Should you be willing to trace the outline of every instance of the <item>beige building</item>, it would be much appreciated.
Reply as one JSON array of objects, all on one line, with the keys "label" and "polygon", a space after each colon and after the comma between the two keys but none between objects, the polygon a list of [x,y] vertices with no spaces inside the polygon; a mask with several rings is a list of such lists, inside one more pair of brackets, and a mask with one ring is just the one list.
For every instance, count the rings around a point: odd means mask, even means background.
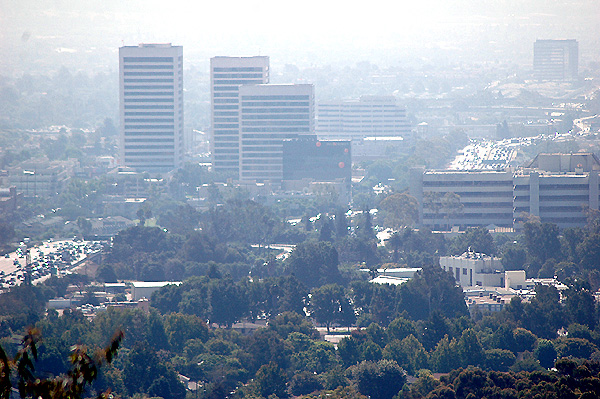
[{"label": "beige building", "polygon": [[264,84],[269,83],[269,57],[265,56],[243,57],[220,57],[212,57],[210,62],[211,74],[211,133],[210,147],[212,154],[214,170],[221,172],[228,172],[235,176],[239,173],[240,148],[239,131],[240,126],[239,115],[239,87],[243,85]]},{"label": "beige building", "polygon": [[286,84],[278,85],[262,84],[260,85],[244,85],[239,87],[240,111],[240,129],[239,177],[240,181],[273,182],[280,185],[283,178],[283,148],[284,140],[297,138],[306,135],[314,134],[314,86],[310,84]]}]

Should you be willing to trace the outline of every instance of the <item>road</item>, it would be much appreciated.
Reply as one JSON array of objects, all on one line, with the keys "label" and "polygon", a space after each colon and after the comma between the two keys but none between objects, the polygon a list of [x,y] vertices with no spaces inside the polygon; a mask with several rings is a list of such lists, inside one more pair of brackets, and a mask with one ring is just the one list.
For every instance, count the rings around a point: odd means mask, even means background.
[{"label": "road", "polygon": [[[51,273],[53,272],[59,275],[67,273],[70,269],[84,260],[87,256],[100,250],[101,246],[98,242],[63,240],[61,241],[47,241],[29,249],[30,253],[30,257],[32,281],[35,284],[39,283],[50,277]],[[20,248],[17,251],[7,254],[8,256],[0,257],[0,284],[4,288],[19,284],[24,280],[26,261],[25,255]]]}]

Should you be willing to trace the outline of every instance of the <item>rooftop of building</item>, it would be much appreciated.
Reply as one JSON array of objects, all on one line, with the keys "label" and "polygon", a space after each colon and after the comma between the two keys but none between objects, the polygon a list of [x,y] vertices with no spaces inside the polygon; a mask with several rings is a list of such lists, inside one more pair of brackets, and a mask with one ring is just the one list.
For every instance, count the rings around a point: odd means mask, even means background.
[{"label": "rooftop of building", "polygon": [[[490,255],[486,255],[488,254],[476,252],[471,250],[471,248],[468,248],[465,252],[460,255],[454,255],[442,257],[440,258],[450,258],[479,260],[486,259],[490,259],[493,257]],[[499,258],[494,258],[497,259],[501,259]]]}]

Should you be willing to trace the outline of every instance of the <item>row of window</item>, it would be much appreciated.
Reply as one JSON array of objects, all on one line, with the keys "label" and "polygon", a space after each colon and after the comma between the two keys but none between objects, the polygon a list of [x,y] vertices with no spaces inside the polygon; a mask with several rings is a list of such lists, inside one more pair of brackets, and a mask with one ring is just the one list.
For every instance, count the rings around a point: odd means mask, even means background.
[{"label": "row of window", "polygon": [[263,79],[263,74],[261,73],[213,73],[213,78],[216,79],[243,79],[244,81],[247,79],[261,79],[261,82],[263,82],[262,77]]},{"label": "row of window", "polygon": [[126,112],[128,111],[124,112],[125,116],[173,116],[173,112]]},{"label": "row of window", "polygon": [[125,143],[135,143],[139,142],[146,143],[174,143],[174,139],[172,138],[161,138],[157,139],[141,138],[125,138]]},{"label": "row of window", "polygon": [[254,146],[261,145],[277,145],[282,146],[282,139],[280,136],[279,139],[273,140],[242,140],[242,144],[244,147],[254,145]]},{"label": "row of window", "polygon": [[134,110],[143,109],[156,109],[173,110],[175,106],[171,105],[125,105],[124,108],[126,110],[131,110],[136,109]]},{"label": "row of window", "polygon": [[214,125],[214,129],[233,129],[238,128],[238,124],[219,124],[215,123]]},{"label": "row of window", "polygon": [[[553,195],[551,196],[539,196],[539,202],[565,201],[576,201],[589,202],[589,195]],[[525,201],[530,202],[530,196],[515,196],[514,199],[516,201]]]},{"label": "row of window", "polygon": [[[239,136],[239,132],[237,129],[229,130],[223,129],[219,129],[217,133],[214,138],[216,142],[218,138],[225,140],[227,140],[227,138],[234,138],[237,140],[238,134]],[[215,130],[217,129],[212,129]]]},{"label": "row of window", "polygon": [[214,79],[213,84],[214,85],[240,85],[244,84],[245,85],[260,84],[264,83],[262,79],[250,79],[238,80],[218,79]]},{"label": "row of window", "polygon": [[[235,164],[237,167],[238,163],[238,159],[240,159],[236,156],[230,155],[215,155],[214,158],[215,160],[220,161],[234,161],[235,159]],[[234,163],[232,162],[228,162],[232,165],[234,165]]]},{"label": "row of window", "polygon": [[[307,127],[298,127],[244,127],[243,130],[244,133],[259,133],[263,132],[284,133],[299,133],[304,134],[309,133]],[[262,137],[268,137],[265,135],[245,135],[244,137],[252,138],[253,137],[259,138]]]},{"label": "row of window", "polygon": [[514,207],[512,202],[488,203],[476,202],[478,203],[463,203],[463,205],[467,208],[506,208],[506,207],[510,208]]},{"label": "row of window", "polygon": [[242,107],[272,107],[276,106],[287,107],[310,106],[310,103],[307,101],[280,101],[276,102],[254,101],[245,101],[242,98]]},{"label": "row of window", "polygon": [[308,101],[311,97],[307,95],[247,95],[242,97],[242,101],[253,100],[259,100],[263,101],[270,100],[301,100]]},{"label": "row of window", "polygon": [[281,179],[281,172],[268,172],[264,171],[266,172],[247,172],[242,174],[243,179],[260,179],[262,180],[272,178],[277,179]]},{"label": "row of window", "polygon": [[[241,165],[271,165],[275,166],[272,168],[281,168],[282,164],[282,162],[281,157],[278,161],[278,159],[242,159],[241,161]],[[241,168],[246,169],[250,169],[247,167],[242,166],[244,167]]]},{"label": "row of window", "polygon": [[[126,100],[128,97],[139,96],[158,96],[173,97],[175,92],[171,91],[159,92],[136,92],[126,91],[124,94]],[[150,101],[147,98],[146,101]]]},{"label": "row of window", "polygon": [[174,76],[174,72],[162,72],[158,71],[146,72],[141,72],[137,71],[139,72],[124,72],[124,77],[131,76],[137,76],[139,77],[144,76],[148,76],[152,77],[157,76]]},{"label": "row of window", "polygon": [[219,142],[218,145],[215,142],[215,146],[219,148],[224,148],[228,147],[239,148],[239,143],[235,142]]},{"label": "row of window", "polygon": [[239,90],[239,85],[235,85],[237,86],[213,86],[213,92],[223,92],[227,91],[232,92],[236,92],[236,94]]},{"label": "row of window", "polygon": [[213,100],[213,103],[216,104],[238,104],[238,98],[236,97],[234,98],[217,98]]},{"label": "row of window", "polygon": [[288,120],[294,119],[297,120],[306,120],[310,119],[310,115],[306,114],[272,114],[250,115],[242,113],[242,121],[249,120],[277,120],[275,119]]},{"label": "row of window", "polygon": [[[458,196],[463,197],[503,197],[512,198],[512,194],[514,194],[510,191],[502,192],[485,192],[477,191],[475,192],[455,192]],[[444,195],[444,192],[440,193]],[[428,191],[431,192],[433,191]],[[426,191],[425,194],[427,193]]]},{"label": "row of window", "polygon": [[125,125],[125,129],[127,130],[154,129],[152,130],[159,129],[163,129],[165,130],[174,129],[174,125]]},{"label": "row of window", "polygon": [[213,93],[213,98],[231,98],[235,97],[236,98],[238,97],[238,93],[237,92],[233,92],[227,91],[229,92],[219,92]]},{"label": "row of window", "polygon": [[270,114],[279,113],[309,113],[311,109],[307,107],[301,108],[295,108],[289,107],[277,108],[269,107],[267,108],[242,108],[242,113],[246,114],[255,113],[266,113]]},{"label": "row of window", "polygon": [[[125,84],[132,83],[171,83],[171,88],[174,81],[172,78],[164,78],[160,79],[152,78],[145,79],[129,78],[125,78],[124,81]],[[139,86],[135,85],[137,86],[128,86],[131,87],[142,87],[144,86]],[[149,86],[152,87],[159,87],[157,86]]]},{"label": "row of window", "polygon": [[174,98],[173,97],[153,98],[131,98],[125,97],[124,100],[125,103],[129,103],[142,102],[146,103],[149,102],[169,102],[173,103],[174,102]]},{"label": "row of window", "polygon": [[242,153],[244,154],[244,158],[247,159],[253,158],[254,159],[275,158],[279,158],[281,160],[283,153],[281,150],[281,144],[278,148],[274,148],[274,149],[268,152],[269,148],[261,147],[246,146],[242,146]]},{"label": "row of window", "polygon": [[145,132],[125,132],[125,141],[129,140],[132,138],[139,138],[140,141],[145,142],[152,139],[157,137],[164,138],[170,138],[174,137],[173,132]]},{"label": "row of window", "polygon": [[125,118],[124,121],[126,123],[173,123],[176,121],[172,118],[165,119],[153,118]]},{"label": "row of window", "polygon": [[[460,213],[460,214],[450,218],[451,219],[460,217],[461,219],[476,218],[492,219],[502,218],[513,219],[513,212],[509,213],[492,213],[494,214],[486,213]],[[445,217],[445,213],[440,213],[436,215],[429,213],[424,213],[423,216],[424,219],[441,219]]]},{"label": "row of window", "polygon": [[[213,73],[220,72],[263,72],[263,67],[214,67],[213,69],[212,67]],[[264,68],[266,70],[268,70],[268,68]]]},{"label": "row of window", "polygon": [[160,144],[162,145],[126,145],[125,149],[128,150],[142,150],[151,149],[149,150],[156,149],[163,149],[165,148],[172,149],[174,148],[174,144],[168,145]]},{"label": "row of window", "polygon": [[153,62],[173,62],[173,57],[123,57],[123,61],[126,62],[142,62],[146,63]]},{"label": "row of window", "polygon": [[423,181],[423,187],[467,187],[494,186],[501,186],[512,187],[512,180],[506,180],[502,181]]},{"label": "row of window", "polygon": [[306,126],[310,126],[310,120],[302,121],[290,121],[286,120],[276,121],[270,120],[258,121],[242,121],[242,127],[253,126]]},{"label": "row of window", "polygon": [[267,165],[253,166],[249,166],[243,165],[242,168],[244,172],[249,171],[274,171],[281,170],[281,167],[276,165]]},{"label": "row of window", "polygon": [[169,64],[157,65],[146,65],[128,64],[124,64],[123,67],[125,69],[174,69],[173,65]]},{"label": "row of window", "polygon": [[173,85],[125,85],[123,90],[173,90]]}]

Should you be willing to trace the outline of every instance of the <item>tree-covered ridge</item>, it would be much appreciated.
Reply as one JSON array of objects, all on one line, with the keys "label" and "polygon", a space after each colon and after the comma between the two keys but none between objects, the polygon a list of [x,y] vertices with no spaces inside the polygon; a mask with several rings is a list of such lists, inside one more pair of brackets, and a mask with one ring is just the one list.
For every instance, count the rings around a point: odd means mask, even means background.
[{"label": "tree-covered ridge", "polygon": [[[493,236],[484,228],[471,229],[451,240],[427,230],[399,229],[381,247],[376,244],[373,226],[380,218],[367,211],[350,218],[341,211],[294,225],[282,222],[273,210],[251,202],[235,199],[194,220],[186,210],[166,213],[170,228],[139,225],[118,233],[100,261],[97,278],[106,282],[126,279],[182,281],[181,285],[169,285],[153,294],[150,311],[110,307],[90,321],[77,311],[43,313],[45,300],[66,294],[67,284],[76,284],[83,292],[89,277],[74,275],[61,279],[52,278],[42,286],[19,286],[0,296],[0,339],[9,354],[18,350],[12,337],[21,335],[25,326],[35,324],[44,334],[36,369],[50,376],[66,372],[70,347],[81,342],[91,347],[101,347],[118,327],[126,332],[120,353],[111,365],[100,371],[89,392],[111,391],[123,397],[138,395],[168,398],[249,397],[289,396],[336,397],[467,397],[470,393],[492,397],[513,397],[510,388],[499,385],[498,378],[515,379],[516,398],[534,388],[540,395],[568,392],[552,379],[568,378],[549,371],[558,359],[571,357],[591,370],[600,356],[598,309],[593,294],[600,285],[593,249],[599,232],[592,220],[587,229],[559,229],[529,219],[521,236]],[[437,263],[438,256],[463,253],[466,248],[501,256],[506,269],[524,268],[533,276],[556,275],[568,288],[562,292],[540,284],[532,300],[513,299],[502,311],[492,314],[468,313],[461,288]],[[400,286],[371,284],[368,280],[378,267],[422,267],[412,280]],[[259,214],[259,223],[274,223],[270,235],[253,241],[244,229]],[[268,249],[277,237],[296,237],[296,246],[285,259],[275,257],[279,252]],[[218,239],[214,220],[228,220],[235,230]],[[237,322],[265,323],[263,327],[242,335]],[[340,336],[337,345],[321,340],[327,330]],[[188,378],[200,390],[187,392],[180,375]],[[484,388],[458,390],[458,385],[482,382]],[[576,396],[588,392],[584,386],[573,387],[567,383]],[[450,373],[447,380],[434,378],[431,373]],[[179,215],[192,222],[176,228]],[[235,208],[254,216],[236,218]],[[86,291],[83,301],[93,301],[94,297]],[[389,390],[377,389],[385,383]]]}]

